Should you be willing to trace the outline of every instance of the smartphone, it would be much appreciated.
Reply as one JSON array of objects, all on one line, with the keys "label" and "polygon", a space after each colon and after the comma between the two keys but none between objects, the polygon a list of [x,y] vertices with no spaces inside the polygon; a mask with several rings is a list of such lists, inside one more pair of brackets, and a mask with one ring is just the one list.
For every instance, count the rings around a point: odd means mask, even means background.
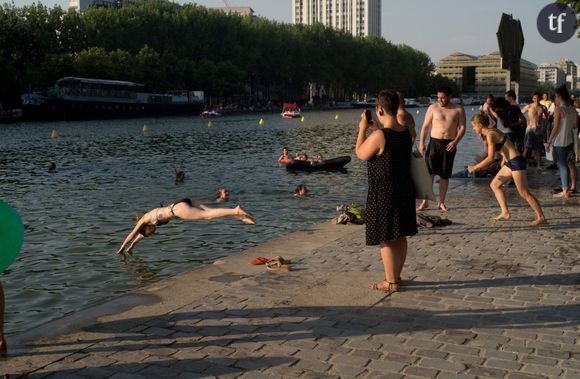
[{"label": "smartphone", "polygon": [[368,123],[372,124],[373,122],[371,110],[367,109],[365,111],[365,117]]}]

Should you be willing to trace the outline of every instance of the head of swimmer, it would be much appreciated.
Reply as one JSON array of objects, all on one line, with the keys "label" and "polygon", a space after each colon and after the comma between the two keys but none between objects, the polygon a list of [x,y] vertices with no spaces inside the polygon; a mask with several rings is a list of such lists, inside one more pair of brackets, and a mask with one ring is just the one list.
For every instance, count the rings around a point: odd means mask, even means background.
[{"label": "head of swimmer", "polygon": [[308,191],[307,187],[303,184],[301,184],[297,186],[294,193],[295,196],[301,197],[305,196],[308,192]]},{"label": "head of swimmer", "polygon": [[229,193],[226,188],[221,187],[221,188],[218,189],[216,197],[216,201],[223,202],[229,200]]},{"label": "head of swimmer", "polygon": [[139,233],[146,237],[150,236],[155,233],[156,229],[156,226],[154,225],[148,224],[143,224],[139,230]]}]

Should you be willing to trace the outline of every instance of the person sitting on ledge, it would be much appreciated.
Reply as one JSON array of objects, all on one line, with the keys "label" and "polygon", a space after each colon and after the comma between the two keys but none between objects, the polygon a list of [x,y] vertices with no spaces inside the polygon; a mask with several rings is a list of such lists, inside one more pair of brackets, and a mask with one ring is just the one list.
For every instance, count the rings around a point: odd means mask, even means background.
[{"label": "person sitting on ledge", "polygon": [[186,198],[169,205],[156,208],[148,212],[139,219],[135,227],[129,234],[117,252],[118,254],[125,252],[130,254],[135,245],[145,237],[151,236],[156,231],[156,227],[165,224],[174,219],[181,219],[190,221],[201,220],[209,220],[222,217],[228,217],[238,219],[245,223],[254,225],[256,221],[251,214],[244,210],[239,205],[234,208],[211,208]]}]

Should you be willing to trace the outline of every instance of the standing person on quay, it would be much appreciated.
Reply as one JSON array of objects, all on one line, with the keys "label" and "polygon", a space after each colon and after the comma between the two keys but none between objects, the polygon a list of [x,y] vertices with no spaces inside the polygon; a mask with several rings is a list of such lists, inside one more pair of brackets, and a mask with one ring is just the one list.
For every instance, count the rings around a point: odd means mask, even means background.
[{"label": "standing person on quay", "polygon": [[529,160],[531,154],[533,154],[536,160],[538,169],[541,169],[541,160],[544,130],[543,130],[541,121],[542,115],[547,114],[547,109],[542,106],[539,102],[539,92],[534,92],[532,96],[532,103],[528,104],[522,111],[523,114],[527,113],[528,115],[527,126],[524,141],[524,150],[523,155],[526,160]]},{"label": "standing person on quay", "polygon": [[[407,256],[407,237],[417,233],[415,206],[415,190],[410,174],[410,160],[412,148],[412,140],[408,129],[397,122],[397,112],[399,105],[399,98],[395,92],[390,90],[382,90],[377,97],[376,113],[383,128],[379,128],[377,119],[370,124],[362,112],[356,146],[357,157],[368,162],[368,192],[365,216],[367,245],[380,245],[380,250],[385,278],[371,286],[372,289],[391,293],[399,291],[402,270]],[[369,128],[373,131],[367,138],[366,134]]]},{"label": "standing person on quay", "polygon": [[580,126],[580,99],[577,99],[575,94],[571,94],[570,96],[579,118],[578,124],[578,128],[575,132],[574,147],[575,157],[575,161],[576,163],[580,162],[580,132],[579,134]]},{"label": "standing person on quay", "polygon": [[504,126],[512,130],[514,134],[513,137],[515,138],[513,141],[516,147],[521,154],[524,149],[524,140],[527,122],[527,121],[520,108],[517,101],[517,97],[515,91],[510,89],[505,94],[505,99],[507,100],[511,107],[509,112],[511,116],[509,120],[504,120]]},{"label": "standing person on quay", "polygon": [[492,110],[493,106],[495,99],[495,98],[492,94],[488,94],[484,103],[481,108],[481,112],[489,117],[490,121],[490,127],[494,127],[496,126],[497,114]]},{"label": "standing person on quay", "polygon": [[554,125],[547,142],[549,146],[553,146],[561,179],[562,192],[554,195],[554,197],[562,197],[567,199],[571,193],[576,192],[576,186],[577,172],[575,164],[575,159],[573,151],[574,139],[575,135],[574,131],[578,129],[578,115],[571,102],[568,90],[564,85],[555,90],[556,95],[555,102],[557,105],[554,112]]},{"label": "standing person on quay", "polygon": [[[493,220],[502,221],[506,221],[510,219],[510,214],[507,205],[505,194],[502,189],[502,185],[512,178],[521,197],[526,200],[536,214],[536,219],[530,224],[537,225],[546,222],[540,205],[536,198],[529,191],[526,169],[526,161],[505,134],[498,130],[489,127],[489,120],[487,116],[482,114],[475,114],[471,120],[473,129],[476,134],[481,135],[486,142],[487,150],[487,155],[482,161],[475,165],[468,166],[468,171],[471,173],[490,164],[494,160],[495,152],[499,152],[502,156],[502,167],[496,175],[490,185],[501,208],[501,213]],[[506,109],[496,109],[498,116],[498,121],[509,117]]]},{"label": "standing person on quay", "polygon": [[[439,201],[438,208],[446,213],[448,209],[445,203],[449,180],[452,174],[454,157],[456,153],[456,146],[464,135],[466,128],[466,118],[463,106],[451,103],[451,89],[447,86],[443,86],[437,92],[437,96],[438,102],[430,106],[427,111],[421,131],[420,138],[419,152],[426,157],[427,163],[432,179],[436,175],[440,176],[439,195]],[[428,200],[425,199],[417,209],[418,211],[423,210],[428,208]],[[430,139],[427,150],[425,146],[428,133],[431,128]]]},{"label": "standing person on quay", "polygon": [[397,91],[397,94],[399,98],[399,105],[397,113],[397,122],[408,129],[411,136],[413,144],[416,139],[417,134],[415,128],[415,122],[413,117],[407,110],[406,112],[405,102],[404,98],[401,92]]}]

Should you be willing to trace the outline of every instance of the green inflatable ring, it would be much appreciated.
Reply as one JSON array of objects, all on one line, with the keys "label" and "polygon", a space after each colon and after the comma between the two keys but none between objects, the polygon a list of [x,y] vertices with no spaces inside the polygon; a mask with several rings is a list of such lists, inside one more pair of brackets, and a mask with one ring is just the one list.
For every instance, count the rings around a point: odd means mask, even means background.
[{"label": "green inflatable ring", "polygon": [[17,211],[6,202],[0,199],[0,273],[7,269],[14,261],[18,255],[22,246],[24,237],[24,227],[20,216]]}]

